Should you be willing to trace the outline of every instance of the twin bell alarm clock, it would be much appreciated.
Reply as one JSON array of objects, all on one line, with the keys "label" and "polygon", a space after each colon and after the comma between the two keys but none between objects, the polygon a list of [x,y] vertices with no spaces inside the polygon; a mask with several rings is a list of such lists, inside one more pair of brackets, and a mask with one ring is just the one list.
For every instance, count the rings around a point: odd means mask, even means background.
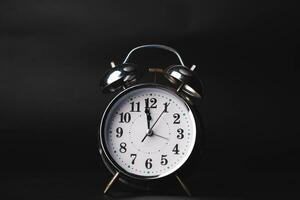
[{"label": "twin bell alarm clock", "polygon": [[[111,63],[111,67],[105,74],[101,80],[100,86],[103,93],[114,93],[116,94],[104,111],[99,128],[99,149],[101,157],[107,168],[112,174],[112,178],[104,189],[104,193],[108,192],[114,182],[118,180],[130,186],[141,189],[149,188],[149,185],[172,176],[189,196],[190,191],[181,178],[180,172],[188,162],[191,157],[199,147],[199,143],[201,132],[198,112],[195,108],[194,104],[197,99],[201,99],[203,95],[203,87],[201,82],[194,72],[196,66],[187,67],[178,52],[174,49],[165,45],[151,44],[136,47],[129,52],[122,64],[118,65]],[[147,48],[154,48],[168,51],[176,55],[179,62],[164,69],[160,68],[147,68],[128,60],[136,50],[141,50]],[[136,84],[146,75],[143,71],[149,73],[160,74],[168,80],[167,84],[160,84],[155,81],[151,82]]]}]

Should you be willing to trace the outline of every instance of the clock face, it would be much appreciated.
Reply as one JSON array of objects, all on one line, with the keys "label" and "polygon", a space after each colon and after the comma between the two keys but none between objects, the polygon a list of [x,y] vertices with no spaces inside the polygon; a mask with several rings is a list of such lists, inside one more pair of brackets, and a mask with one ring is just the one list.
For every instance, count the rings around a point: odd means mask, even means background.
[{"label": "clock face", "polygon": [[196,130],[195,119],[191,110],[186,102],[174,92],[161,86],[155,85],[143,85],[132,88],[122,93],[113,100],[105,112],[101,125],[101,142],[102,148],[112,165],[120,171],[129,176],[142,179],[152,179],[166,176],[177,170],[186,162],[192,151],[195,143],[196,135]]}]

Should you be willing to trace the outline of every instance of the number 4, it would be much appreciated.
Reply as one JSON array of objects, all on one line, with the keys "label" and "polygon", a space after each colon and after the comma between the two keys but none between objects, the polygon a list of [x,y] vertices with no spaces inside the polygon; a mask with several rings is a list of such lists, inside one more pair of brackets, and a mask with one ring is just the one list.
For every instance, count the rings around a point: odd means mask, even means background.
[{"label": "number 4", "polygon": [[178,155],[179,153],[178,144],[176,144],[173,149],[172,152],[174,152],[174,154]]}]

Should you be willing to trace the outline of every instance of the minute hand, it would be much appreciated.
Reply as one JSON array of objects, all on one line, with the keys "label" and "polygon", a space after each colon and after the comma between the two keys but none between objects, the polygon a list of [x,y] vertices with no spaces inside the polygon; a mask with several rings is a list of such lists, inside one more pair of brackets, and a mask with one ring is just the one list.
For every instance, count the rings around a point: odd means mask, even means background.
[{"label": "minute hand", "polygon": [[[151,132],[153,128],[161,117],[165,111],[165,108],[161,113],[157,119],[148,131],[149,134]],[[168,107],[170,103],[168,103],[167,105]]]}]

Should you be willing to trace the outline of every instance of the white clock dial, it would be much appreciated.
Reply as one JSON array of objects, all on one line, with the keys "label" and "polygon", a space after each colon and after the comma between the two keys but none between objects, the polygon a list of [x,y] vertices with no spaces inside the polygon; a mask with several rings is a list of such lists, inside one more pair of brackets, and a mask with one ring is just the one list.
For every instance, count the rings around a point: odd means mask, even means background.
[{"label": "white clock dial", "polygon": [[158,85],[146,85],[131,89],[115,98],[104,115],[101,127],[101,140],[103,149],[111,163],[119,170],[128,175],[141,178],[156,178],[168,175],[180,168],[186,162],[192,151],[195,143],[196,135],[196,130],[195,119],[192,112],[183,99],[170,90]]}]

